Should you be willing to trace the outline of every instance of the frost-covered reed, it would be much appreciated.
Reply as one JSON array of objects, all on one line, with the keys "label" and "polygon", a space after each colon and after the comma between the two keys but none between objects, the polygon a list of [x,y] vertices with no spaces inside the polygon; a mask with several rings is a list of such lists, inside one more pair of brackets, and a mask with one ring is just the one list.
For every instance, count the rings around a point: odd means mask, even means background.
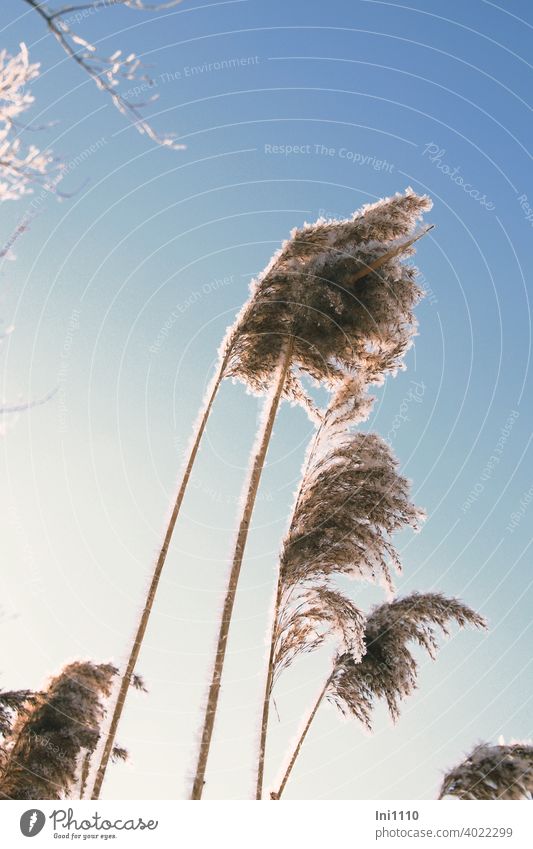
[{"label": "frost-covered reed", "polygon": [[427,197],[419,197],[409,189],[404,193],[364,208],[347,220],[319,221],[294,232],[251,287],[251,295],[229,332],[223,351],[228,358],[227,374],[242,380],[254,393],[271,393],[264,436],[251,456],[249,482],[237,535],[204,720],[191,799],[202,798],[207,762],[215,720],[232,612],[251,519],[272,429],[279,404],[284,397],[312,406],[301,380],[303,374],[330,387],[343,380],[347,371],[364,370],[369,379],[380,380],[387,371],[396,371],[417,327],[412,309],[422,294],[415,281],[416,270],[402,261],[413,252],[413,244],[419,236],[410,237],[417,221],[432,204]]},{"label": "frost-covered reed", "polygon": [[53,678],[43,692],[37,693],[19,714],[5,743],[6,757],[0,780],[0,796],[9,799],[57,799],[69,797],[76,784],[81,754],[94,751],[100,732],[100,725],[104,715],[104,705],[117,670],[112,664],[95,664],[91,662],[74,662],[65,667],[60,674]]},{"label": "frost-covered reed", "polygon": [[533,800],[533,745],[529,742],[516,742],[508,744],[492,745],[485,743],[478,744],[460,764],[445,774],[440,791],[439,798],[453,798],[463,800]]},{"label": "frost-covered reed", "polygon": [[398,719],[402,700],[412,693],[417,684],[418,662],[410,647],[414,644],[424,648],[434,660],[438,646],[437,637],[438,631],[447,636],[449,624],[455,623],[461,627],[469,626],[485,627],[484,619],[459,600],[446,597],[439,593],[413,593],[406,597],[379,605],[371,611],[365,623],[363,656],[355,655],[349,646],[339,651],[335,657],[330,671],[310,714],[282,777],[278,790],[270,796],[275,799],[281,798],[306,736],[323,700],[328,699],[344,714],[358,719],[366,728],[371,729],[373,708],[378,700],[384,700],[394,721]]}]

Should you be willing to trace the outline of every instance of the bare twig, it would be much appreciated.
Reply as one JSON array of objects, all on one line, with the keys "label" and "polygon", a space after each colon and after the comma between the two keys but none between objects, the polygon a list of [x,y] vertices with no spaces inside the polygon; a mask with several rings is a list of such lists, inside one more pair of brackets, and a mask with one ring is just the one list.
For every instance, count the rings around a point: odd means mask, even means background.
[{"label": "bare twig", "polygon": [[119,93],[118,89],[121,79],[131,81],[140,79],[147,83],[147,77],[138,73],[142,66],[137,56],[133,52],[124,58],[120,49],[108,57],[100,55],[94,45],[75,33],[69,24],[68,16],[89,9],[96,10],[114,5],[121,5],[140,10],[153,10],[170,8],[178,4],[181,0],[160,4],[145,4],[136,0],[121,0],[117,3],[111,4],[102,0],[97,0],[93,3],[74,5],[52,12],[45,3],[34,0],[22,0],[38,14],[45,23],[49,31],[59,43],[64,51],[94,82],[99,89],[108,95],[119,112],[127,117],[139,132],[146,135],[157,144],[177,150],[184,149],[184,145],[176,143],[170,135],[159,135],[143,115],[140,106]]}]

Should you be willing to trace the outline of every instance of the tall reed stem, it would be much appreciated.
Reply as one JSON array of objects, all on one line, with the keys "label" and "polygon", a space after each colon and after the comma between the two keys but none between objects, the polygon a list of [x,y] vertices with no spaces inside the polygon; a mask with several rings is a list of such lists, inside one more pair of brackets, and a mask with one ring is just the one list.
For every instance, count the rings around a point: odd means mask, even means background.
[{"label": "tall reed stem", "polygon": [[90,752],[86,752],[82,759],[80,773],[80,794],[79,796],[80,800],[84,799],[88,779],[89,775],[90,765],[90,759],[91,757]]},{"label": "tall reed stem", "polygon": [[[278,636],[278,626],[279,612],[283,589],[282,574],[278,569],[278,577],[274,615],[272,627],[267,674],[263,704],[258,760],[256,791],[256,800],[262,800],[265,759],[271,694],[273,685],[276,644]],[[319,437],[328,417],[328,410],[325,414],[315,433],[305,468],[303,472],[292,514],[292,518],[298,507],[302,492],[303,482],[312,459]]]},{"label": "tall reed stem", "polygon": [[132,677],[138,658],[152,609],[173,533],[200,444],[217,393],[223,379],[228,360],[228,354],[223,359],[213,383],[213,387],[205,405],[204,411],[199,420],[188,458],[164,538],[154,570],[146,600],[135,635],[121,683],[94,784],[91,799],[99,798],[106,771],[113,747],[117,730],[122,714]]},{"label": "tall reed stem", "polygon": [[261,724],[256,790],[256,800],[262,800],[264,769],[265,761],[270,702],[273,683],[275,655],[275,650],[277,638],[277,629],[282,591],[281,575],[278,579],[274,617],[266,681]]},{"label": "tall reed stem", "polygon": [[318,710],[321,704],[333,677],[335,671],[335,667],[326,681],[314,706],[311,712],[288,765],[279,788],[277,792],[271,794],[271,798],[275,800],[280,800],[284,790],[308,732]]},{"label": "tall reed stem", "polygon": [[229,581],[222,614],[213,672],[209,691],[195,776],[191,796],[193,800],[201,800],[205,781],[205,775],[215,720],[229,631],[239,577],[252,514],[276,415],[292,360],[294,339],[291,335],[287,339],[281,355],[277,382],[265,420],[263,432],[258,445],[253,464],[244,506],[236,541]]}]

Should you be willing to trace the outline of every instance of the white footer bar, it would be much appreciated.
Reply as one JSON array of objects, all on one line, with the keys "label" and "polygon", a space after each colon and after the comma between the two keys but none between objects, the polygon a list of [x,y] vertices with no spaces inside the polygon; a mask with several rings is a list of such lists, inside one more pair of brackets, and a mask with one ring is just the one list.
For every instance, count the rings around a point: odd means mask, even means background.
[{"label": "white footer bar", "polygon": [[201,803],[181,801],[76,801],[36,802],[4,801],[0,803],[0,845],[7,848],[31,845],[35,847],[70,845],[182,847],[189,849],[323,849],[330,846],[354,849],[405,847],[412,849],[485,846],[494,849],[533,847],[533,807],[530,802],[388,801],[308,801],[286,802],[208,801]]}]

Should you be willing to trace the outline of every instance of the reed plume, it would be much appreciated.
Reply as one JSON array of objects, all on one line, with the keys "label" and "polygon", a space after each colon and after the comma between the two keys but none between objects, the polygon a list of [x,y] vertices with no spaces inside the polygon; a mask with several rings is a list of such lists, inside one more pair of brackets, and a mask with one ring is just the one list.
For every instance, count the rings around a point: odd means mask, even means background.
[{"label": "reed plume", "polygon": [[376,433],[357,433],[347,435],[311,466],[281,554],[280,575],[284,588],[289,589],[303,581],[326,578],[333,574],[341,574],[385,585],[389,590],[393,590],[392,569],[401,571],[401,562],[391,539],[392,532],[408,525],[416,528],[423,513],[409,501],[409,483],[397,470],[398,463],[387,445]]},{"label": "reed plume", "polygon": [[366,651],[360,660],[349,651],[341,650],[334,659],[332,669],[323,686],[297,743],[277,792],[271,794],[271,798],[280,799],[315,715],[325,698],[334,704],[343,714],[355,717],[368,729],[372,729],[372,713],[376,702],[381,699],[385,701],[394,722],[398,719],[402,700],[412,693],[417,684],[418,663],[410,648],[412,643],[424,648],[434,660],[438,646],[437,632],[448,635],[448,625],[453,622],[462,627],[466,626],[485,627],[484,619],[457,599],[446,597],[439,593],[413,594],[375,607],[368,617],[365,627],[364,643]]},{"label": "reed plume", "polygon": [[[105,715],[105,701],[110,695],[113,680],[119,671],[113,665],[88,662],[75,662],[68,665],[56,676],[52,678],[44,691],[36,693],[25,691],[0,695],[6,697],[9,713],[1,750],[0,773],[0,797],[12,799],[59,799],[73,796],[78,785],[81,799],[86,787],[91,758],[100,736],[101,723]],[[112,752],[112,761],[125,760],[129,754],[123,747],[115,746]],[[146,689],[139,675],[130,684],[137,689]]]},{"label": "reed plume", "polygon": [[370,731],[372,727],[372,712],[375,701],[383,698],[394,721],[399,718],[401,701],[413,692],[416,687],[418,664],[409,645],[414,643],[426,650],[431,658],[435,659],[438,647],[437,632],[449,636],[448,624],[454,622],[461,628],[470,625],[480,628],[485,626],[484,619],[461,601],[436,593],[416,593],[375,607],[368,618],[365,630],[366,651],[361,663],[355,663],[348,653],[341,654],[336,661],[328,697],[343,713],[350,714],[359,719]]},{"label": "reed plume", "polygon": [[11,731],[13,720],[17,713],[23,710],[25,705],[28,705],[34,694],[30,690],[8,691],[0,691],[0,737],[5,738]]},{"label": "reed plume", "polygon": [[75,784],[80,753],[84,750],[93,751],[100,732],[100,724],[104,715],[104,699],[109,696],[113,678],[118,671],[110,664],[96,664],[89,662],[76,662],[66,666],[58,676],[52,678],[46,690],[35,695],[32,702],[20,716],[11,731],[12,742],[0,780],[0,796],[9,799],[58,799],[68,797]]},{"label": "reed plume", "polygon": [[264,424],[251,457],[251,471],[246,489],[220,627],[213,671],[207,700],[191,799],[201,799],[216,713],[231,619],[249,528],[262,471],[279,403],[284,396],[312,406],[301,383],[301,373],[331,385],[342,378],[346,371],[364,368],[375,376],[398,368],[405,351],[410,344],[415,327],[413,308],[422,293],[415,282],[416,270],[403,264],[402,259],[411,254],[417,237],[401,242],[398,237],[410,235],[416,222],[432,204],[427,197],[419,197],[409,190],[405,193],[365,208],[346,221],[322,221],[295,231],[252,286],[250,299],[241,312],[229,334],[225,352],[228,357],[227,374],[244,381],[252,391],[269,394],[270,399],[265,408]]},{"label": "reed plume", "polygon": [[464,800],[533,800],[533,746],[529,743],[517,743],[505,745],[492,745],[485,743],[477,744],[464,761],[445,775],[438,799],[448,797]]},{"label": "reed plume", "polygon": [[10,744],[10,737],[14,723],[18,716],[22,715],[29,707],[35,695],[31,690],[4,691],[0,690],[0,777],[4,769],[8,756],[8,748]]},{"label": "reed plume", "polygon": [[386,444],[374,434],[354,433],[351,429],[369,416],[374,399],[367,394],[366,374],[347,375],[334,395],[308,451],[288,533],[283,543],[278,576],[261,724],[256,791],[256,798],[261,799],[271,694],[276,680],[298,655],[316,649],[333,630],[342,635],[344,643],[356,657],[361,658],[364,621],[350,601],[330,586],[331,576],[341,574],[382,584],[392,591],[391,568],[399,569],[401,564],[390,538],[393,531],[405,525],[416,527],[423,514],[409,501],[409,482],[398,473],[397,463]]},{"label": "reed plume", "polygon": [[[427,229],[413,236],[416,223],[432,205],[430,199],[409,189],[405,192],[364,207],[347,220],[323,220],[294,230],[263,272],[252,282],[250,299],[244,306],[227,338],[226,350],[229,355],[228,374],[244,380],[248,386],[260,393],[265,392],[279,363],[284,338],[294,337],[293,364],[319,381],[342,378],[345,372],[366,364],[367,370],[392,371],[401,366],[401,360],[417,327],[413,310],[423,293],[416,283],[416,269],[401,262],[414,252],[413,244]],[[296,373],[291,384],[292,391],[301,399],[305,394]]]}]

